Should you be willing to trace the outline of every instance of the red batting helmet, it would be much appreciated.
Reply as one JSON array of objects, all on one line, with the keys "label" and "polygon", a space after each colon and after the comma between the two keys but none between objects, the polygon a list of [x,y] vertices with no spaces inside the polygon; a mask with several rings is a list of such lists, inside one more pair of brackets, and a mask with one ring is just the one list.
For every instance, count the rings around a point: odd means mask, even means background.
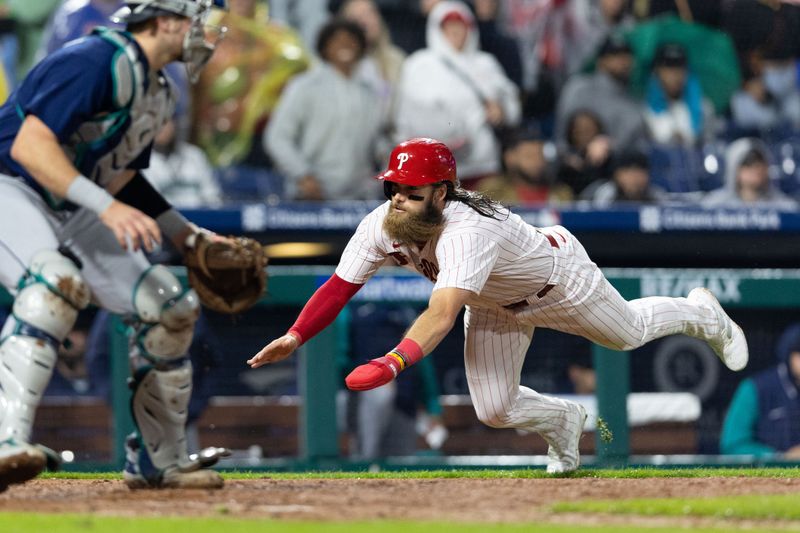
[{"label": "red batting helmet", "polygon": [[412,186],[421,186],[443,182],[457,183],[456,168],[456,162],[449,148],[442,142],[429,138],[413,138],[397,145],[393,150],[390,156],[388,169],[376,177],[379,180]]}]

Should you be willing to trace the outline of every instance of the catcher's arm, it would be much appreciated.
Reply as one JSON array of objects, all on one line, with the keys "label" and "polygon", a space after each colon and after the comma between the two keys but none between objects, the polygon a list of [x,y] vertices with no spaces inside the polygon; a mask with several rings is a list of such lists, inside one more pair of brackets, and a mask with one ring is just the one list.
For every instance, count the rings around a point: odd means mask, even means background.
[{"label": "catcher's arm", "polygon": [[285,359],[299,346],[332,323],[341,310],[363,285],[350,283],[333,274],[330,279],[317,290],[304,307],[294,324],[286,334],[271,342],[246,362],[253,368],[257,368],[265,364],[272,363]]},{"label": "catcher's arm", "polygon": [[140,172],[128,171],[134,174],[114,196],[119,200],[140,209],[146,214],[154,218],[159,228],[170,240],[181,253],[185,253],[186,247],[191,241],[191,236],[203,230],[190,222],[171,205]]},{"label": "catcher's arm", "polygon": [[[96,213],[104,224],[111,229],[122,247],[127,248],[129,238],[134,251],[142,244],[147,251],[152,251],[154,244],[161,242],[161,234],[155,220],[143,210],[138,209],[113,196],[114,190],[108,191],[82,175],[69,159],[61,146],[57,136],[43,121],[34,115],[28,115],[23,121],[11,147],[11,157],[18,163],[44,188],[55,195]],[[130,177],[130,174],[122,173],[120,182]]]},{"label": "catcher's arm", "polygon": [[218,235],[209,230],[200,227],[188,220],[165,199],[141,173],[136,172],[133,176],[115,195],[117,199],[141,209],[145,214],[152,216],[160,229],[181,253],[185,255],[188,249],[194,247],[196,236],[201,233],[213,241],[230,241],[230,238]]},{"label": "catcher's arm", "polygon": [[355,368],[346,378],[346,385],[352,390],[369,390],[383,385],[393,380],[399,373],[420,360],[427,354],[434,350],[452,328],[458,315],[473,292],[457,288],[443,288],[434,291],[430,299],[428,308],[420,315],[407,332],[403,340],[390,352]]}]

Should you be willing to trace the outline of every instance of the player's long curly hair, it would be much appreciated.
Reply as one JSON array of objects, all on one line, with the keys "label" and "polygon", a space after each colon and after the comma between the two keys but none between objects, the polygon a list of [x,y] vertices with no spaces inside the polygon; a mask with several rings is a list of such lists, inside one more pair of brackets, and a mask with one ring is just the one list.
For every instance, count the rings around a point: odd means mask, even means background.
[{"label": "player's long curly hair", "polygon": [[478,192],[464,189],[451,181],[443,182],[447,189],[445,200],[450,201],[456,201],[465,204],[484,217],[500,220],[506,220],[511,212],[501,204]]}]

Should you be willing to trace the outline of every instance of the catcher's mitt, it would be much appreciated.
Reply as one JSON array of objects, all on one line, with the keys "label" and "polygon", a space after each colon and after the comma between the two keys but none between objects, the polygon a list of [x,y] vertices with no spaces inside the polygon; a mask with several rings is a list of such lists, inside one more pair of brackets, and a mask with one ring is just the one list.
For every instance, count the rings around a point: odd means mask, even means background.
[{"label": "catcher's mitt", "polygon": [[201,232],[195,235],[193,247],[188,247],[184,257],[190,283],[205,306],[215,311],[223,313],[234,314],[247,310],[259,300],[267,285],[266,267],[268,259],[261,245],[255,240],[244,237],[233,237],[221,238]]}]

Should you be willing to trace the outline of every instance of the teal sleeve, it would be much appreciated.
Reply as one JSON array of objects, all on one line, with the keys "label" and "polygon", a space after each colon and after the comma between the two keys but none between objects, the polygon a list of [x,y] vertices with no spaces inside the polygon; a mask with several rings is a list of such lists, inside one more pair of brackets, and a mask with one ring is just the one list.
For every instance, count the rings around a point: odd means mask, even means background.
[{"label": "teal sleeve", "polygon": [[754,381],[750,379],[746,379],[740,384],[733,397],[724,421],[720,442],[720,451],[724,454],[743,454],[759,456],[764,456],[776,453],[776,449],[756,441],[756,426],[759,414],[758,399],[756,387]]},{"label": "teal sleeve", "polygon": [[433,363],[431,357],[424,357],[417,365],[423,385],[424,400],[426,411],[429,415],[440,416],[442,412],[442,408],[439,399],[440,393]]}]

